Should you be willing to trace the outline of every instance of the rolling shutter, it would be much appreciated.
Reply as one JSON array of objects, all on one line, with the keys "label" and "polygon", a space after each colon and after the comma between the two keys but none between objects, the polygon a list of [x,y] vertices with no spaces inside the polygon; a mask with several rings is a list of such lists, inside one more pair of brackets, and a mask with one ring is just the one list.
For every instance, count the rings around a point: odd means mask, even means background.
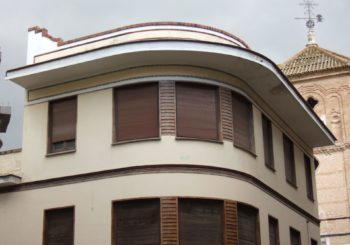
[{"label": "rolling shutter", "polygon": [[239,245],[257,245],[258,243],[258,238],[257,215],[258,213],[256,209],[240,204],[238,206],[238,233]]},{"label": "rolling shutter", "polygon": [[234,144],[239,147],[252,151],[254,151],[253,144],[253,132],[252,107],[251,103],[247,99],[240,95],[234,93],[232,98],[233,122]]},{"label": "rolling shutter", "polygon": [[269,233],[270,245],[279,245],[279,234],[278,223],[277,219],[273,218],[269,216],[269,220],[268,218],[269,224]]},{"label": "rolling shutter", "polygon": [[115,107],[116,111],[115,115],[116,119],[115,121],[116,127],[116,140],[119,141],[133,140],[138,139],[159,137],[158,100],[158,83],[148,83],[146,84],[136,85],[118,88],[115,91]]},{"label": "rolling shutter", "polygon": [[63,142],[66,141],[75,140],[76,134],[77,110],[77,97],[72,98],[50,102],[50,117],[51,143]]},{"label": "rolling shutter", "polygon": [[272,132],[272,128],[271,121],[264,115],[262,115],[262,121],[263,137],[264,149],[264,153],[265,165],[273,169],[274,169],[274,162],[273,149]]},{"label": "rolling shutter", "polygon": [[293,245],[301,245],[301,241],[300,232],[292,228],[290,228],[290,244]]},{"label": "rolling shutter", "polygon": [[310,158],[306,155],[304,155],[304,164],[305,168],[306,184],[307,197],[312,200],[314,200],[313,189],[312,175],[311,164]]},{"label": "rolling shutter", "polygon": [[293,144],[292,142],[287,136],[283,135],[283,143],[284,151],[285,169],[286,179],[288,183],[293,184],[291,185],[296,186],[296,175],[295,170],[294,151]]},{"label": "rolling shutter", "polygon": [[179,227],[180,245],[223,245],[223,202],[215,200],[191,199],[179,199]]},{"label": "rolling shutter", "polygon": [[118,202],[114,204],[115,236],[115,245],[130,245],[134,244],[143,245],[153,245],[160,244],[160,204],[159,199],[148,199],[146,200],[140,200],[124,201]]},{"label": "rolling shutter", "polygon": [[44,238],[44,245],[73,245],[74,241],[74,208],[64,208],[60,209],[49,210],[45,211],[45,217]]},{"label": "rolling shutter", "polygon": [[198,138],[200,139],[217,140],[219,139],[218,132],[218,91],[217,87],[205,85],[176,83],[176,103],[177,135],[179,137]]}]

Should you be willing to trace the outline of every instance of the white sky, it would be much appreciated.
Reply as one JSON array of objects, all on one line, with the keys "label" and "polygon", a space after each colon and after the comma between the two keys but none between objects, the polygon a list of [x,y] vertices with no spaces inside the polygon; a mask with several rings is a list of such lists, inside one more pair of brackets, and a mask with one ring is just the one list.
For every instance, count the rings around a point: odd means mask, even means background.
[{"label": "white sky", "polygon": [[[219,28],[229,32],[241,38],[254,50],[268,57],[276,63],[281,63],[304,47],[306,43],[306,30],[304,21],[293,19],[297,17],[304,17],[304,8],[298,4],[303,0],[218,0],[214,1],[202,0],[127,0],[71,0],[67,1],[41,0],[14,0],[8,1],[0,0],[0,44],[2,52],[2,61],[0,65],[0,105],[12,105],[12,115],[7,134],[0,134],[0,138],[5,142],[2,150],[6,150],[21,147],[23,109],[25,94],[24,90],[18,86],[4,79],[6,70],[25,65],[26,56],[27,28],[36,25],[47,28],[53,37],[60,37],[66,40],[110,29],[132,24],[155,21],[176,21],[203,24]],[[319,5],[314,9],[315,14],[323,14],[324,22],[316,25],[316,40],[320,46],[350,57],[350,0],[315,0]]]}]

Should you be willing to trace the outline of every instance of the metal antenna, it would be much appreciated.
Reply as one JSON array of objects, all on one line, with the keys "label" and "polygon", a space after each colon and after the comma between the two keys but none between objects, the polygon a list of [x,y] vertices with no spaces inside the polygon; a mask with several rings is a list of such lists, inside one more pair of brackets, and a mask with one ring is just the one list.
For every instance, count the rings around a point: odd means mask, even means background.
[{"label": "metal antenna", "polygon": [[318,13],[315,17],[314,11],[313,13],[314,6],[318,6],[318,4],[314,3],[313,0],[303,0],[303,3],[301,3],[298,5],[304,6],[305,11],[304,13],[305,17],[298,18],[294,18],[297,19],[306,20],[306,26],[308,29],[308,45],[315,44],[316,44],[314,32],[315,22],[322,22],[323,20],[323,16],[319,14]]}]

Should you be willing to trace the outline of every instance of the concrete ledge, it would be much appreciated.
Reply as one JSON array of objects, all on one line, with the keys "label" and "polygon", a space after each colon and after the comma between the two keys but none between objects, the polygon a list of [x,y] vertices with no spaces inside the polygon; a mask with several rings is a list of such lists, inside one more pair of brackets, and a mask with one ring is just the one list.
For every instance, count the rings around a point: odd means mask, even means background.
[{"label": "concrete ledge", "polygon": [[10,175],[6,175],[0,176],[0,188],[3,187],[11,186],[21,183],[21,177],[17,176],[18,175],[8,174]]}]

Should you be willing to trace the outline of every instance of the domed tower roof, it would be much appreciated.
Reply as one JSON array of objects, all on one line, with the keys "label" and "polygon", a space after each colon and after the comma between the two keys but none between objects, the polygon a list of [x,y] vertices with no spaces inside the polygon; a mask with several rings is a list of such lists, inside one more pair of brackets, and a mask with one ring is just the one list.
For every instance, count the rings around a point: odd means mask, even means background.
[{"label": "domed tower roof", "polygon": [[307,45],[307,46],[280,66],[283,73],[289,77],[291,77],[309,74],[317,72],[334,70],[337,69],[350,69],[350,58],[336,53],[320,47],[316,44]]}]

